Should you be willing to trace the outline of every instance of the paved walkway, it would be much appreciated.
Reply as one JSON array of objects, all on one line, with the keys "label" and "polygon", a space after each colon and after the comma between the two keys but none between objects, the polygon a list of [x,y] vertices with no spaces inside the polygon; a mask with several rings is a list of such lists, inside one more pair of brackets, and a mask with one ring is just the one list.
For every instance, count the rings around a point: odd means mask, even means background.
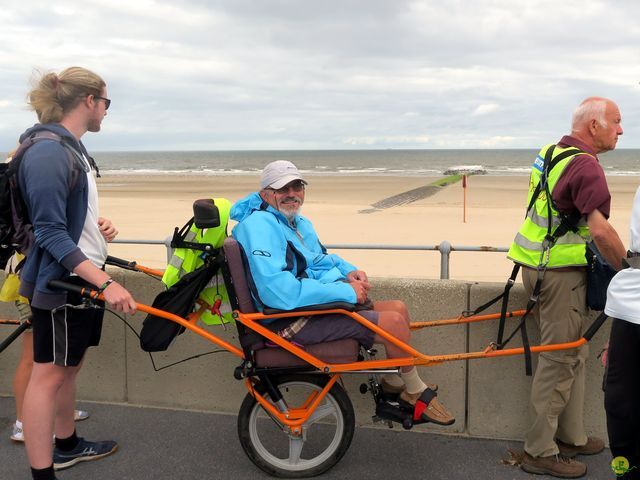
[{"label": "paved walkway", "polygon": [[[270,478],[255,467],[244,454],[238,441],[235,416],[189,411],[148,408],[85,402],[80,405],[91,412],[91,418],[77,425],[79,435],[92,439],[117,439],[121,448],[112,456],[98,461],[83,463],[58,473],[59,480],[159,480],[182,479],[197,480]],[[543,480],[550,477],[529,476],[516,467],[502,464],[501,459],[508,457],[508,449],[522,449],[522,444],[515,442],[474,439],[403,431],[399,428],[389,429],[357,428],[351,448],[338,464],[320,479],[405,480],[485,480]],[[24,447],[9,440],[10,426],[13,418],[13,398],[0,398],[0,480],[29,480],[30,476]],[[608,465],[610,454],[606,451],[594,457],[580,457],[588,463],[588,479],[615,479]]]}]

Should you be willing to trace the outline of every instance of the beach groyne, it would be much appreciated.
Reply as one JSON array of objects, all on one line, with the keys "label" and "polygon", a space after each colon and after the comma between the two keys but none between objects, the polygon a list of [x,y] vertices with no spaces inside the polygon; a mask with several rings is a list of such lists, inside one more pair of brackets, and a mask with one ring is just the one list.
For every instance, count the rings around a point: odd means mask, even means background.
[{"label": "beach groyne", "polygon": [[[246,391],[243,382],[233,379],[233,370],[239,363],[238,357],[223,352],[210,354],[155,372],[147,353],[140,349],[138,340],[122,321],[107,312],[100,347],[91,350],[78,380],[78,399],[84,400],[186,409],[206,410],[236,414]],[[456,422],[452,427],[418,426],[415,430],[453,433],[475,437],[520,440],[528,427],[529,397],[531,378],[525,376],[523,356],[448,362],[420,369],[424,379],[440,385],[439,397],[456,416]],[[375,278],[372,296],[378,299],[403,298],[407,304],[413,321],[425,321],[457,317],[462,311],[478,306],[502,291],[504,284],[432,280]],[[497,320],[471,324],[444,326],[414,331],[412,344],[420,351],[430,354],[456,353],[483,350],[497,336]],[[601,386],[603,369],[596,357],[608,339],[609,321],[591,341],[588,365],[585,422],[589,434],[606,438],[606,427]],[[167,352],[153,355],[157,369],[186,358],[220,349],[187,331],[177,339]],[[150,304],[162,287],[159,283],[141,274],[115,270],[110,272],[114,278],[131,290],[138,301]],[[359,393],[359,385],[367,380],[365,375],[344,375],[344,382],[356,410],[358,425],[372,425],[373,403],[370,395]],[[20,351],[21,338],[0,354],[0,396],[11,396],[11,382]],[[523,308],[527,300],[520,284],[512,289],[510,305],[512,310]],[[229,325],[226,330],[213,326],[215,334],[234,343],[235,327]],[[16,313],[12,304],[0,303],[0,318],[14,318]],[[539,335],[534,319],[529,319],[528,330],[532,345],[539,344]],[[139,313],[126,319],[136,330],[140,330],[144,314]],[[0,325],[0,341],[7,337],[15,327]],[[520,319],[508,319],[506,330],[510,333]],[[511,346],[520,346],[520,335],[516,334]],[[486,312],[493,313],[499,310],[498,304]],[[2,415],[12,417],[11,411]],[[534,368],[537,359],[533,354]]]}]

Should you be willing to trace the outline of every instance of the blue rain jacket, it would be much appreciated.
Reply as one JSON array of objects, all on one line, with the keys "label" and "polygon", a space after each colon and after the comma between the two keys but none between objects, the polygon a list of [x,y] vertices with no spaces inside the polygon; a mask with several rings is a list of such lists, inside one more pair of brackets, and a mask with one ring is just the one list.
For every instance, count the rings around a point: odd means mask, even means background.
[{"label": "blue rain jacket", "polygon": [[230,216],[239,223],[233,228],[232,235],[242,246],[248,260],[254,298],[259,311],[266,307],[288,310],[311,305],[334,302],[357,303],[356,295],[352,287],[346,281],[346,275],[357,268],[334,254],[329,254],[320,242],[311,222],[303,216],[297,216],[295,222],[296,228],[290,225],[285,216],[264,202],[256,191],[235,204],[232,208]]}]

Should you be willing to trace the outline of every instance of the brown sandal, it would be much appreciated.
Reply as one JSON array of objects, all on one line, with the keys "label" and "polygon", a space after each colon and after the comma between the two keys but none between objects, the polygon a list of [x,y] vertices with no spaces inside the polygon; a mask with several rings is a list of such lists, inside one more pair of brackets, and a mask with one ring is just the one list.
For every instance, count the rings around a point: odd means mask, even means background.
[{"label": "brown sandal", "polygon": [[455,418],[436,398],[437,393],[428,387],[422,392],[415,394],[410,394],[405,391],[400,394],[399,399],[402,402],[414,407],[414,420],[420,419],[425,422],[429,422],[445,426],[451,425],[455,422]]}]

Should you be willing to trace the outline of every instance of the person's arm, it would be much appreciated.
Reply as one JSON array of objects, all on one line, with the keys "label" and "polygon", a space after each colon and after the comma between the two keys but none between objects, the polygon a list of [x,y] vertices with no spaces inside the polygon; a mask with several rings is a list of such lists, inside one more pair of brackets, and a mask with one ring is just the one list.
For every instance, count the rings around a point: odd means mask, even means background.
[{"label": "person's arm", "polygon": [[131,295],[126,289],[116,282],[112,280],[110,276],[104,271],[98,268],[89,260],[85,260],[76,266],[73,272],[85,280],[100,288],[111,280],[102,292],[108,304],[117,310],[126,313],[134,313],[137,307],[135,302]]},{"label": "person's arm", "polygon": [[622,268],[621,259],[626,257],[626,251],[622,242],[616,231],[613,227],[599,210],[595,208],[587,217],[587,222],[592,237],[598,249],[605,259],[614,269],[619,270]]},{"label": "person's arm", "polygon": [[29,218],[32,224],[35,242],[66,268],[71,271],[79,263],[87,259],[71,238],[67,230],[67,214],[66,209],[69,193],[69,169],[67,155],[62,146],[57,142],[43,140],[29,149],[23,158],[20,168],[21,190],[24,199],[28,206]]},{"label": "person's arm", "polygon": [[344,276],[347,276],[351,272],[357,270],[357,267],[348,262],[338,255],[336,254],[327,254],[327,256]]},{"label": "person's arm", "polygon": [[233,235],[243,247],[250,267],[250,274],[261,302],[266,306],[279,309],[288,310],[309,305],[336,302],[357,303],[357,294],[349,283],[339,281],[328,283],[324,283],[315,279],[307,278],[298,279],[291,271],[287,270],[287,260],[286,255],[287,243],[280,226],[275,219],[268,213],[263,214],[256,212],[236,226],[233,231]]},{"label": "person's arm", "polygon": [[592,157],[588,155],[579,155],[564,170],[553,191],[553,198],[559,211],[570,214],[574,208],[586,217],[591,236],[602,255],[615,270],[621,270],[621,259],[626,256],[626,251],[616,231],[607,220],[609,214],[611,198],[604,171],[599,163]]}]

